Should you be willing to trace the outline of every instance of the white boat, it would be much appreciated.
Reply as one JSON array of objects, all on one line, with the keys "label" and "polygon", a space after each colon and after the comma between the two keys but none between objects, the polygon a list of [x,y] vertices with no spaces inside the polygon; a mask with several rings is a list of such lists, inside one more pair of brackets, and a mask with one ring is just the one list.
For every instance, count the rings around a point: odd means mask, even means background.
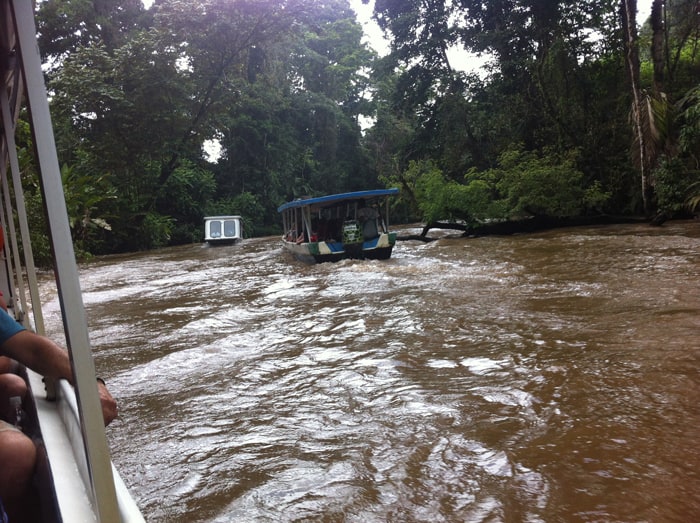
[{"label": "white boat", "polygon": [[284,235],[282,241],[284,247],[302,261],[313,263],[334,262],[347,258],[358,259],[375,259],[384,260],[390,258],[396,239],[396,233],[389,232],[389,197],[398,194],[398,189],[380,189],[345,193],[312,198],[297,199],[280,206],[277,211],[282,214]]},{"label": "white boat", "polygon": [[210,216],[204,218],[205,240],[209,245],[222,245],[239,243],[242,239],[242,230],[241,217],[237,215],[231,215],[229,216]]},{"label": "white boat", "polygon": [[29,234],[31,226],[25,208],[14,131],[21,110],[26,106],[37,156],[37,164],[54,260],[53,272],[56,280],[66,342],[71,358],[75,387],[62,380],[44,383],[42,377],[27,369],[20,369],[19,374],[28,381],[30,396],[22,406],[27,416],[22,427],[37,443],[39,458],[33,481],[40,521],[73,523],[94,522],[145,522],[144,518],[112,463],[104,427],[86,319],[71,236],[37,41],[33,9],[35,3],[28,0],[0,0],[0,112],[3,120],[0,129],[0,214],[5,246],[1,252],[0,287],[10,306],[8,311],[27,328],[44,335],[44,322]]}]

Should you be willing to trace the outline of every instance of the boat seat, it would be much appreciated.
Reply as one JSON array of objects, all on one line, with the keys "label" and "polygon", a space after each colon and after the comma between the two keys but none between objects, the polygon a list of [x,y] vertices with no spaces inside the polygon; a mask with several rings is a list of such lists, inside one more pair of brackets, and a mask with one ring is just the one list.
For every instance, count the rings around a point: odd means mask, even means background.
[{"label": "boat seat", "polygon": [[363,240],[369,240],[378,237],[379,233],[376,219],[370,219],[365,221],[363,225]]}]

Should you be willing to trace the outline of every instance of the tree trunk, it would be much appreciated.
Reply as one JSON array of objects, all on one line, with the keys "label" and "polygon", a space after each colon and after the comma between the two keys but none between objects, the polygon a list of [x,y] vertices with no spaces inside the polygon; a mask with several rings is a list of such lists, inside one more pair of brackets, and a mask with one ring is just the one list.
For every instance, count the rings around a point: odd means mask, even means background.
[{"label": "tree trunk", "polygon": [[632,107],[631,116],[636,145],[635,150],[636,162],[640,170],[641,178],[641,188],[645,215],[651,215],[651,206],[650,197],[654,192],[649,177],[649,161],[647,155],[647,138],[645,130],[645,106],[644,97],[639,84],[640,69],[636,23],[637,4],[636,0],[621,0],[621,15],[624,38],[624,54],[632,98]]},{"label": "tree trunk", "polygon": [[653,0],[651,10],[650,20],[652,31],[651,56],[653,63],[653,85],[655,98],[660,97],[665,91],[664,87],[665,55],[664,43],[665,37],[664,10],[664,0]]}]

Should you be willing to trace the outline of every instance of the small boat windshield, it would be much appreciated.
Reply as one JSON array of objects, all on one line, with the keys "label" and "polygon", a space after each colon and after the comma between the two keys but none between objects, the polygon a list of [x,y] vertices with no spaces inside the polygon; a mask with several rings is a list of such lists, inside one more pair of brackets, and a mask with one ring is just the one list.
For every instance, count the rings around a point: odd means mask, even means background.
[{"label": "small boat windshield", "polygon": [[221,237],[222,233],[222,223],[219,221],[213,221],[211,222],[210,223],[210,237],[213,238],[217,238]]},{"label": "small boat windshield", "polygon": [[219,217],[205,217],[205,239],[210,240],[237,240],[241,238],[241,226],[240,217],[236,216],[221,216]]},{"label": "small boat windshield", "polygon": [[238,235],[237,228],[237,222],[234,220],[227,220],[225,221],[224,222],[224,236],[229,237],[234,237]]}]

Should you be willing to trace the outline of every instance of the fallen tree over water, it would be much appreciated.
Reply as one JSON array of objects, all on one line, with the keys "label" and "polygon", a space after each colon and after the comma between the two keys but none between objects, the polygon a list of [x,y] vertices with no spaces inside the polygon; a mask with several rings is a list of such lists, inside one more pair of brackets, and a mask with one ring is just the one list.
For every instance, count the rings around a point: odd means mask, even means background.
[{"label": "fallen tree over water", "polygon": [[597,216],[573,217],[552,217],[540,216],[517,220],[486,223],[474,226],[463,223],[437,221],[426,224],[420,234],[406,235],[397,236],[397,240],[414,240],[428,242],[438,239],[427,236],[429,231],[434,229],[462,231],[462,237],[474,237],[494,235],[509,235],[536,232],[551,229],[580,226],[607,225],[631,223],[636,224],[648,223],[652,225],[658,225],[646,218],[640,217],[626,217],[603,215]]}]

